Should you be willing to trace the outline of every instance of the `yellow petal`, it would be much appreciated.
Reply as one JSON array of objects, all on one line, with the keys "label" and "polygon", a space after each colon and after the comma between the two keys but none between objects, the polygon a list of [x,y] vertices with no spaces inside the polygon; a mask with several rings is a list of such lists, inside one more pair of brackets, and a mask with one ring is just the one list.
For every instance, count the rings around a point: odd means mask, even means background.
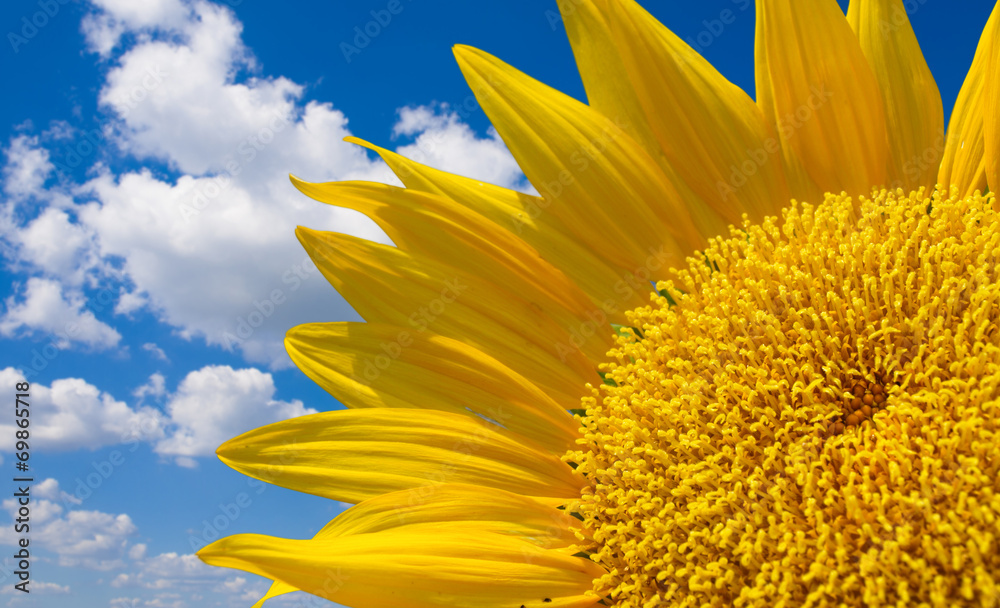
[{"label": "yellow petal", "polygon": [[279,422],[250,431],[223,444],[217,452],[223,462],[244,474],[291,489],[352,503],[385,493],[443,483],[468,483],[497,488],[532,496],[563,498],[578,497],[582,480],[574,476],[571,469],[556,456],[490,423],[451,412],[375,408],[326,412]]},{"label": "yellow petal", "polygon": [[[314,540],[327,540],[339,537],[388,531],[412,533],[432,533],[443,529],[455,533],[464,531],[468,535],[490,533],[516,537],[544,548],[564,548],[577,544],[578,522],[564,511],[535,499],[504,491],[475,485],[443,484],[376,496],[352,507],[336,517],[314,536]],[[267,593],[253,608],[259,608],[266,600],[299,589],[281,581],[275,581]]]},{"label": "yellow petal", "polygon": [[531,383],[490,356],[464,343],[428,332],[417,332],[413,328],[377,323],[325,323],[301,325],[289,331],[285,341],[286,349],[297,367],[349,408],[427,408],[487,418],[560,454],[565,453],[579,435],[578,424],[562,407]]},{"label": "yellow petal", "polygon": [[648,280],[666,276],[665,260],[670,259],[663,247],[650,252],[641,268],[618,268],[587,243],[602,238],[602,225],[581,224],[584,233],[578,233],[560,220],[556,213],[548,212],[549,202],[541,198],[444,172],[415,162],[390,151],[356,138],[346,140],[376,151],[408,188],[442,195],[509,229],[536,249],[542,257],[558,268],[607,312],[614,322],[623,323],[625,311],[648,303]]},{"label": "yellow petal", "polygon": [[275,597],[289,593],[290,593],[300,590],[293,586],[279,581],[274,581],[264,596],[253,605],[252,608],[261,608],[266,601]]},{"label": "yellow petal", "polygon": [[595,604],[598,598],[589,594],[594,580],[604,571],[588,559],[568,556],[555,550],[544,549],[512,537],[489,533],[470,535],[466,531],[452,532],[443,527],[436,531],[411,533],[382,532],[315,540],[294,540],[247,534],[225,538],[199,551],[199,558],[212,565],[235,568],[281,581],[318,596],[355,608],[508,608],[522,605],[528,608],[581,608]]},{"label": "yellow petal", "polygon": [[589,0],[557,0],[566,31],[588,99],[588,105],[608,118],[623,117],[622,127],[636,143],[642,146],[652,159],[663,164],[666,160],[646,118],[646,114],[633,88],[619,52],[618,43],[612,36],[607,17],[607,1],[593,2]]},{"label": "yellow petal", "polygon": [[[995,6],[980,42],[980,46],[988,45],[987,54],[989,60],[985,68],[986,72],[985,99],[983,104],[984,122],[985,169],[989,190],[995,194],[1000,192],[1000,42],[1000,2]],[[977,68],[974,61],[973,69]]]},{"label": "yellow petal", "polygon": [[[888,144],[882,98],[879,86],[855,36],[835,0],[757,0],[756,71],[758,104],[778,135],[782,144],[793,197],[818,202],[822,192],[869,194],[872,188],[886,185]],[[815,185],[811,189],[797,168],[801,168]]]},{"label": "yellow petal", "polygon": [[[297,236],[323,274],[365,320],[412,327],[419,332],[428,330],[466,343],[493,356],[533,382],[562,403],[574,402],[584,393],[586,382],[597,382],[596,366],[578,346],[571,332],[580,330],[584,323],[524,283],[500,284],[494,277],[463,272],[445,263],[389,246],[335,233],[325,233],[298,228]],[[464,255],[460,249],[454,255]]]},{"label": "yellow petal", "polygon": [[990,68],[991,49],[1000,27],[1000,9],[996,5],[979,42],[973,61],[953,108],[948,127],[945,149],[938,177],[939,184],[943,187],[957,186],[961,195],[966,196],[978,191],[985,192],[988,186],[986,171],[986,151],[984,121],[984,110],[991,101],[986,94],[988,72]]},{"label": "yellow petal", "polygon": [[628,117],[607,118],[592,108],[534,80],[482,51],[462,46],[454,48],[459,65],[482,107],[528,178],[550,206],[545,212],[556,213],[575,233],[584,234],[583,224],[599,227],[601,236],[588,244],[618,267],[640,268],[650,249],[664,246],[679,259],[704,244],[705,238],[723,233],[727,226],[711,208],[683,189],[683,183],[670,178],[620,126]]},{"label": "yellow petal", "polygon": [[466,530],[471,534],[486,532],[513,536],[546,548],[563,548],[575,545],[579,542],[576,531],[579,522],[563,510],[534,498],[479,485],[459,484],[441,484],[376,496],[350,508],[327,524],[314,538],[325,539],[351,535],[390,531],[401,532],[414,532],[445,528],[451,531]]},{"label": "yellow petal", "polygon": [[729,82],[707,61],[632,0],[609,2],[602,0],[594,4],[610,4],[610,17],[616,45],[649,124],[670,164],[699,198],[706,201],[729,222],[739,225],[744,211],[756,222],[768,215],[776,215],[789,201],[778,139],[754,102],[743,90]]},{"label": "yellow petal", "polygon": [[[336,182],[316,184],[302,181],[292,177],[293,184],[306,195],[322,202],[352,209],[363,213],[375,221],[401,250],[412,252],[449,264],[465,272],[491,277],[493,281],[502,284],[525,283],[532,289],[558,306],[581,317],[593,309],[593,303],[564,274],[539,256],[538,252],[508,229],[446,197],[372,182]],[[595,345],[597,357],[603,355],[612,345],[608,337]]]},{"label": "yellow petal", "polygon": [[930,192],[935,186],[939,164],[944,148],[944,129],[942,100],[936,83],[927,65],[911,26],[902,0],[851,0],[847,18],[880,85],[884,101],[890,152],[887,178],[889,187],[903,187],[907,192],[924,186]]}]

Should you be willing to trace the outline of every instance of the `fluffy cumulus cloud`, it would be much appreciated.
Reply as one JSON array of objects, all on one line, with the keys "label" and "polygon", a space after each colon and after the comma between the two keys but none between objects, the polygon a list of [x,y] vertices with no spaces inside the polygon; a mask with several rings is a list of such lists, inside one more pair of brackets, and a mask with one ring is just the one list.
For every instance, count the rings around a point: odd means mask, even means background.
[{"label": "fluffy cumulus cloud", "polygon": [[[53,451],[64,451],[84,448],[91,449],[145,439],[157,439],[162,437],[166,420],[158,410],[145,407],[134,409],[78,377],[54,380],[49,387],[36,382],[31,386],[32,432],[32,448]],[[0,390],[13,394],[16,383],[22,381],[24,376],[13,368],[0,369]],[[10,452],[15,429],[8,421],[0,425],[1,449]]]},{"label": "fluffy cumulus cloud", "polygon": [[140,561],[138,569],[134,572],[118,574],[111,582],[111,586],[116,588],[133,587],[141,587],[149,589],[167,589],[174,588],[177,582],[182,582],[192,583],[210,581],[214,584],[225,576],[229,572],[209,566],[192,554],[180,554],[172,552],[157,555]]},{"label": "fluffy cumulus cloud", "polygon": [[[146,590],[154,592],[152,598],[129,597],[134,593],[112,600],[111,608],[159,608],[163,606],[176,606],[186,608],[192,604],[189,600],[200,597],[209,597],[214,594],[226,599],[229,606],[248,606],[257,602],[265,593],[270,585],[265,579],[251,575],[233,575],[233,571],[206,565],[194,555],[170,552],[139,560],[129,572],[122,572],[111,580],[110,586],[127,593],[131,591]],[[267,601],[268,606],[295,608],[318,608],[338,605],[300,591]]]},{"label": "fluffy cumulus cloud", "polygon": [[1,174],[3,178],[3,191],[10,197],[15,200],[41,193],[43,184],[54,168],[50,160],[48,151],[38,145],[38,138],[25,135],[21,135],[12,139],[6,150],[6,162]]},{"label": "fluffy cumulus cloud", "polygon": [[[44,488],[41,495],[36,495],[31,505],[31,545],[51,552],[57,556],[59,565],[105,571],[124,567],[131,539],[138,531],[128,514],[114,514],[93,510],[72,509],[73,500],[67,500],[60,503],[54,501],[68,495],[59,488],[55,480],[48,479],[34,489]],[[4,525],[0,530],[0,544],[15,545],[21,536],[11,525]],[[13,521],[18,515],[19,504],[14,498],[2,501],[2,507]]]},{"label": "fluffy cumulus cloud", "polygon": [[85,16],[81,26],[86,42],[90,50],[106,57],[117,45],[123,33],[128,30],[141,32],[166,27],[180,27],[191,13],[180,0],[146,0],[142,2],[136,2],[129,0],[91,0],[95,11]]},{"label": "fluffy cumulus cloud", "polygon": [[528,192],[534,192],[495,129],[490,127],[487,138],[479,138],[467,124],[461,121],[460,114],[444,104],[405,107],[399,110],[397,122],[393,129],[394,136],[414,137],[414,142],[396,149],[400,154],[427,165],[456,174],[475,177],[484,181]]},{"label": "fluffy cumulus cloud", "polygon": [[82,503],[82,500],[71,494],[62,490],[57,480],[53,478],[47,478],[32,488],[32,493],[34,497],[65,505],[77,505]]},{"label": "fluffy cumulus cloud", "polygon": [[[32,580],[30,583],[30,593],[40,595],[68,595],[70,592],[70,585],[61,585],[44,581]],[[20,596],[22,592],[11,585],[5,585],[0,592],[6,595],[16,595]]]},{"label": "fluffy cumulus cloud", "polygon": [[[32,383],[32,447],[53,451],[61,451],[129,444],[133,450],[137,442],[151,443],[156,453],[175,459],[177,464],[188,467],[196,466],[195,458],[212,455],[220,443],[251,429],[285,419],[315,413],[298,400],[286,401],[275,399],[276,387],[271,374],[253,368],[235,369],[229,366],[207,366],[186,374],[172,393],[167,391],[165,377],[157,372],[131,393],[139,402],[131,406],[81,379],[69,378],[55,380],[48,386]],[[23,380],[23,375],[13,368],[0,369],[0,389],[12,395],[16,383]],[[15,426],[0,423],[0,451],[12,451]],[[163,410],[143,404],[147,399],[165,403]],[[48,494],[55,501],[58,494]]]},{"label": "fluffy cumulus cloud", "polygon": [[141,404],[147,397],[158,400],[166,395],[166,379],[161,373],[155,373],[150,376],[148,381],[133,391],[132,394],[138,399]]},{"label": "fluffy cumulus cloud", "polygon": [[75,343],[96,349],[109,349],[117,346],[121,339],[121,334],[105,323],[97,319],[94,313],[86,308],[88,301],[78,292],[64,292],[64,285],[55,280],[34,277],[29,279],[20,297],[10,296],[5,303],[5,309],[0,318],[0,336],[14,337],[24,334],[35,334],[52,337],[52,344],[58,349],[66,349]]},{"label": "fluffy cumulus cloud", "polygon": [[[175,17],[159,26],[173,35],[145,38],[115,59],[100,93],[100,102],[117,117],[118,147],[139,158],[158,158],[183,174],[177,180],[165,181],[145,170],[120,175],[105,171],[80,188],[79,195],[91,201],[80,211],[80,221],[94,232],[100,256],[119,256],[135,289],[129,293],[128,311],[147,306],[187,338],[202,337],[209,343],[242,353],[249,361],[279,367],[289,364],[280,342],[285,329],[297,323],[350,316],[350,310],[310,266],[292,233],[298,224],[353,233],[368,238],[385,239],[373,223],[358,214],[316,203],[294,192],[286,177],[291,170],[313,180],[352,179],[393,180],[388,170],[357,147],[340,141],[348,134],[346,117],[329,104],[299,102],[303,87],[284,78],[255,77],[237,83],[236,73],[257,70],[252,55],[241,41],[241,26],[229,9],[206,3],[198,3],[169,11]],[[128,10],[109,1],[99,13],[114,23],[146,30],[159,21],[127,15]]]},{"label": "fluffy cumulus cloud", "polygon": [[155,449],[160,454],[176,457],[177,463],[183,466],[194,466],[193,457],[211,455],[221,443],[248,430],[283,419],[314,413],[297,400],[287,402],[274,399],[275,386],[271,375],[255,369],[236,370],[227,366],[209,366],[187,375],[169,401],[167,410],[172,426],[171,434],[156,444]]},{"label": "fluffy cumulus cloud", "polygon": [[[114,283],[115,314],[128,316],[147,309],[187,339],[197,339],[240,354],[249,362],[279,369],[291,364],[281,344],[286,328],[305,322],[357,318],[349,307],[321,277],[292,235],[297,224],[387,242],[385,235],[363,215],[310,201],[289,186],[289,172],[309,181],[360,179],[399,184],[384,164],[361,148],[341,141],[349,133],[347,117],[329,102],[303,101],[304,86],[284,77],[265,75],[242,39],[242,25],[227,6],[200,1],[160,0],[139,3],[122,0],[93,0],[81,27],[90,50],[102,57],[107,70],[97,100],[109,119],[92,137],[130,158],[167,164],[174,178],[142,168],[118,173],[99,163],[91,165],[86,183],[53,185],[44,193],[52,205],[19,224],[5,207],[2,237],[23,270],[66,285],[61,299],[71,307],[87,287],[109,280],[112,266],[121,270]],[[529,187],[495,131],[480,139],[448,106],[434,105],[401,109],[393,134],[407,142],[399,151],[439,168],[523,190]],[[52,162],[40,139],[22,134],[10,142],[2,185],[8,193],[39,195],[52,171]],[[0,331],[29,330],[26,293]],[[92,324],[91,341],[104,346],[113,341],[114,330]],[[71,128],[54,124],[49,137],[62,140],[74,134]],[[49,304],[58,304],[49,285]]]},{"label": "fluffy cumulus cloud", "polygon": [[49,277],[57,277],[66,284],[75,287],[82,286],[89,273],[99,270],[101,264],[96,255],[93,231],[74,221],[67,210],[48,206],[40,214],[17,230],[10,230],[5,240],[16,250],[16,257],[22,264],[40,271]]},{"label": "fluffy cumulus cloud", "polygon": [[166,354],[164,350],[155,344],[150,342],[151,343],[145,343],[142,345],[142,349],[147,352],[153,357],[158,360],[165,362],[169,362],[169,359]]}]

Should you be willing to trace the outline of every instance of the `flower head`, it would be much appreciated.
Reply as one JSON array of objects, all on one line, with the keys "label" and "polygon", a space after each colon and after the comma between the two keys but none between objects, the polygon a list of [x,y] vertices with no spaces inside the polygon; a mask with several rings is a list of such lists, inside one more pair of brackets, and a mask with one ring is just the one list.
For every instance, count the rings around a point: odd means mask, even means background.
[{"label": "flower head", "polygon": [[997,311],[1000,222],[989,187],[1000,186],[998,7],[993,10],[944,138],[942,102],[899,0],[852,0],[846,19],[834,0],[757,0],[756,102],[631,0],[560,0],[560,5],[590,104],[574,101],[481,51],[459,46],[454,52],[471,88],[540,196],[527,195],[437,171],[371,145],[406,185],[293,183],[308,196],[372,216],[397,247],[302,227],[297,236],[326,277],[368,322],[302,325],[290,331],[285,344],[298,367],[350,408],[272,424],[234,438],[218,449],[222,461],[255,478],[355,505],[307,541],[237,534],[200,551],[207,562],[260,574],[276,581],[264,599],[299,589],[355,608],[661,606],[993,605],[1000,589],[1000,315]]},{"label": "flower head", "polygon": [[793,205],[782,219],[732,230],[729,238],[718,238],[674,280],[661,284],[664,295],[629,315],[635,329],[618,338],[603,391],[588,403],[583,446],[566,457],[589,482],[580,511],[594,542],[594,559],[608,570],[598,585],[626,607],[655,600],[681,605],[857,604],[861,605],[932,604],[960,595],[975,605],[989,605],[1000,593],[1000,484],[1000,308],[1000,220],[986,198],[912,194],[881,191],[873,200],[831,196],[819,206]]}]

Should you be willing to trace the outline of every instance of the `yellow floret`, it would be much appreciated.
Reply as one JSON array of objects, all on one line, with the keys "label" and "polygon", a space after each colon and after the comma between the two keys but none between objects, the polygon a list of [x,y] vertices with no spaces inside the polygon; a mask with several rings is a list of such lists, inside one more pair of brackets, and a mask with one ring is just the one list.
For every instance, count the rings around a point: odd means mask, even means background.
[{"label": "yellow floret", "polygon": [[829,195],[821,205],[792,204],[781,221],[770,219],[714,240],[671,280],[660,284],[652,305],[631,312],[632,334],[621,336],[604,369],[608,382],[587,401],[579,450],[565,456],[589,482],[580,512],[593,539],[592,558],[609,572],[595,583],[597,592],[617,606],[1000,606],[1000,249],[1000,220],[990,197],[882,191],[871,199]]}]

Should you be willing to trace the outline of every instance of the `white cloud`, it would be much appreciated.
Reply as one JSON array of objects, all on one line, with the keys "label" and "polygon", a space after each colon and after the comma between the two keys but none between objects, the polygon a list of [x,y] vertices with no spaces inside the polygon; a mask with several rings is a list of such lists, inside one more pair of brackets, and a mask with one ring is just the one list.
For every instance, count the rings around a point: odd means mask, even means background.
[{"label": "white cloud", "polygon": [[[100,93],[101,103],[115,111],[119,119],[119,146],[134,155],[161,158],[186,174],[171,184],[146,172],[113,175],[105,170],[77,193],[94,200],[80,212],[81,222],[95,232],[101,255],[123,257],[125,272],[136,288],[121,298],[117,312],[132,312],[146,306],[187,338],[204,337],[208,343],[240,351],[248,361],[278,368],[290,365],[281,343],[286,329],[299,323],[351,315],[350,310],[322,279],[302,280],[294,275],[306,257],[293,235],[296,224],[330,228],[384,241],[384,234],[369,220],[354,212],[333,208],[306,199],[291,189],[287,175],[292,171],[310,179],[393,179],[384,164],[370,159],[363,149],[340,141],[348,134],[346,117],[327,103],[296,104],[303,87],[284,78],[252,78],[236,83],[236,73],[257,68],[240,37],[242,25],[222,6],[197,3],[190,18],[172,26],[178,34],[167,39],[144,39],[118,57]],[[275,311],[249,332],[243,331],[258,305]],[[280,303],[269,301],[278,289]]]},{"label": "white cloud", "polygon": [[122,555],[126,552],[127,539],[136,532],[136,528],[129,516],[125,514],[114,515],[97,511],[68,511],[66,516],[43,525],[32,537],[39,540],[41,544],[57,553],[60,565],[72,567],[76,566],[99,570],[110,570],[123,567]]},{"label": "white cloud", "polygon": [[224,581],[221,586],[221,588],[230,593],[239,593],[243,591],[247,585],[247,579],[239,576]]},{"label": "white cloud", "polygon": [[[111,514],[98,511],[72,510],[65,512],[62,506],[46,499],[32,500],[31,521],[31,544],[50,551],[58,555],[58,565],[105,571],[125,567],[123,557],[127,554],[129,538],[135,534],[136,528],[128,514]],[[0,527],[0,544],[15,545],[21,536],[13,530],[13,526]],[[15,498],[3,500],[2,506],[13,520],[17,515],[19,504]]]},{"label": "white cloud", "polygon": [[0,318],[0,336],[13,337],[22,333],[32,334],[36,332],[55,336],[54,345],[60,349],[68,349],[74,342],[96,349],[109,349],[118,345],[121,335],[114,329],[96,318],[93,312],[86,310],[87,300],[79,293],[64,293],[62,284],[55,280],[39,278],[30,278],[20,302],[12,295],[5,301],[6,310]]},{"label": "white cloud", "polygon": [[34,497],[64,504],[81,504],[82,500],[62,490],[61,489],[57,480],[53,478],[47,478],[33,487],[32,492]]},{"label": "white cloud", "polygon": [[[76,308],[84,282],[92,287],[112,273],[108,256],[121,256],[125,272],[113,288],[114,312],[127,316],[146,308],[187,338],[204,338],[208,343],[243,353],[247,360],[279,368],[291,365],[281,345],[285,329],[300,323],[349,316],[350,309],[323,280],[303,281],[293,274],[306,257],[293,235],[297,224],[337,229],[375,239],[386,239],[373,222],[356,213],[320,205],[297,194],[287,180],[291,171],[316,180],[359,178],[392,181],[391,172],[363,149],[340,141],[348,134],[346,117],[327,103],[298,103],[304,87],[285,78],[243,77],[260,71],[241,38],[242,25],[228,8],[207,2],[95,0],[83,26],[91,45],[105,50],[109,67],[98,100],[115,115],[86,146],[112,142],[128,154],[161,158],[184,173],[178,180],[163,181],[146,172],[116,175],[100,164],[91,166],[92,181],[77,187],[62,184],[42,189],[54,166],[38,136],[20,135],[7,142],[1,185],[10,196],[44,195],[51,206],[25,221],[14,215],[12,202],[0,207],[4,254],[15,269],[43,275],[32,286],[35,299],[7,305],[13,308],[0,322],[0,333],[61,330],[80,311],[84,339],[103,349],[118,342],[117,332]],[[262,306],[280,288],[281,307],[248,337],[237,334],[258,302]],[[80,133],[66,124],[55,121],[41,139],[52,146]],[[130,33],[125,50],[111,52],[124,32]],[[65,286],[61,294],[54,288],[56,279]],[[61,339],[62,349],[74,340]]]},{"label": "white cloud", "polygon": [[271,375],[255,369],[235,370],[228,366],[209,366],[187,375],[166,405],[173,427],[168,436],[156,444],[155,452],[176,458],[177,463],[183,466],[194,466],[193,457],[211,455],[221,443],[248,430],[281,420],[316,412],[303,406],[301,401],[284,402],[273,399],[276,388]]},{"label": "white cloud", "polygon": [[[160,608],[164,606],[187,606],[182,600],[200,600],[204,594],[215,593],[223,598],[223,605],[238,606],[249,606],[261,598],[268,588],[270,582],[261,577],[243,574],[234,576],[232,570],[208,566],[192,554],[164,553],[156,556],[140,560],[136,571],[119,573],[109,584],[114,588],[143,589],[158,592],[153,599],[134,597],[122,597],[112,600],[111,608]],[[300,592],[295,592],[270,601],[267,605],[295,607],[310,606],[335,606],[337,605]],[[209,605],[203,602],[195,605]]]},{"label": "white cloud", "polygon": [[49,158],[49,153],[43,148],[39,147],[37,137],[30,137],[23,134],[13,138],[6,150],[7,161],[2,171],[4,191],[14,199],[18,199],[41,193],[43,184],[54,168]]},{"label": "white cloud", "polygon": [[95,11],[85,16],[80,27],[89,49],[106,57],[118,43],[121,36],[126,30],[144,30],[177,28],[182,25],[189,12],[182,2],[175,0],[145,0],[141,2],[126,0],[92,0]]},{"label": "white cloud", "polygon": [[[280,205],[275,198],[255,198],[247,191],[232,185],[193,218],[184,218],[182,211],[214,179],[182,177],[176,185],[166,184],[144,172],[115,179],[109,174],[96,179],[87,186],[100,203],[92,203],[81,211],[81,219],[98,233],[102,254],[123,257],[126,274],[162,321],[178,328],[185,338],[204,337],[208,343],[243,353],[249,361],[280,367],[290,365],[281,343],[286,329],[299,323],[345,317],[351,311],[313,267],[294,236],[295,223],[330,228],[345,227],[346,231],[377,237],[376,230],[349,229],[358,214],[316,203],[289,191]],[[257,323],[252,317],[264,315]]]},{"label": "white cloud", "polygon": [[92,52],[97,53],[103,57],[108,56],[117,44],[125,30],[125,25],[106,14],[90,14],[85,16],[81,23],[81,30],[88,48]]},{"label": "white cloud", "polygon": [[179,28],[180,35],[168,40],[146,40],[124,52],[110,71],[100,93],[100,102],[116,112],[122,123],[121,145],[138,156],[153,156],[168,161],[184,173],[197,176],[224,171],[230,162],[243,167],[253,164],[253,170],[239,176],[240,185],[267,185],[277,179],[286,181],[289,170],[359,177],[392,178],[382,163],[370,161],[365,150],[339,140],[348,134],[345,115],[328,104],[312,103],[302,106],[297,104],[304,87],[284,77],[251,77],[242,82],[235,81],[238,72],[259,70],[251,52],[244,45],[241,38],[242,25],[229,10],[218,5],[201,3],[194,5],[194,14]]},{"label": "white cloud", "polygon": [[[37,271],[73,286],[109,275],[112,261],[121,266],[114,311],[127,316],[146,309],[187,339],[196,339],[240,353],[246,361],[280,369],[291,365],[282,343],[286,329],[301,323],[357,317],[311,265],[292,233],[298,224],[389,242],[376,225],[361,214],[317,203],[296,192],[287,181],[289,172],[312,182],[357,179],[399,184],[384,164],[362,148],[341,141],[349,132],[347,117],[330,103],[302,102],[304,86],[283,77],[264,75],[242,40],[242,25],[228,8],[207,2],[99,0],[83,27],[92,50],[105,53],[108,68],[98,102],[113,115],[103,135],[127,155],[161,160],[182,174],[168,181],[148,170],[117,173],[101,163],[91,166],[85,185],[50,189],[50,200],[70,193],[80,204],[46,212],[27,227],[14,226],[20,260]],[[495,131],[481,139],[446,106],[424,106],[402,109],[393,135],[414,139],[400,150],[439,168],[514,187],[528,187]]]},{"label": "white cloud", "polygon": [[217,585],[227,576],[231,576],[231,571],[207,565],[194,554],[181,554],[170,552],[139,560],[137,571],[128,573],[122,572],[109,583],[112,588],[140,588],[162,590],[176,590],[182,586],[187,587],[201,585]]},{"label": "white cloud", "polygon": [[139,543],[134,545],[129,549],[128,554],[129,557],[134,560],[140,560],[146,556],[147,544]]},{"label": "white cloud", "polygon": [[142,574],[146,576],[159,579],[174,578],[198,578],[202,577],[229,574],[229,572],[219,570],[204,563],[195,554],[178,554],[173,552],[158,555],[147,560],[142,567]]},{"label": "white cloud", "polygon": [[18,249],[17,256],[21,262],[27,263],[48,275],[58,277],[64,282],[76,286],[82,285],[87,272],[97,267],[99,263],[95,256],[93,234],[85,227],[73,221],[65,210],[50,207],[45,209],[34,219],[25,226],[8,232],[5,236],[8,241]]},{"label": "white cloud", "polygon": [[[138,156],[152,156],[168,162],[186,174],[171,185],[146,172],[98,176],[85,187],[95,201],[80,216],[97,233],[102,254],[123,257],[126,272],[150,308],[187,338],[203,337],[208,343],[239,350],[248,361],[279,369],[290,364],[281,342],[286,328],[305,322],[353,317],[352,311],[315,271],[304,281],[294,275],[308,260],[293,235],[295,225],[329,229],[387,242],[386,237],[371,221],[357,213],[319,204],[298,194],[288,185],[289,172],[311,181],[362,179],[398,183],[381,161],[371,159],[364,149],[341,141],[349,132],[345,115],[328,103],[298,103],[304,87],[285,78],[254,77],[237,83],[235,74],[258,69],[241,38],[241,25],[229,10],[215,5],[194,4],[194,16],[176,29],[181,34],[168,40],[147,40],[121,54],[100,93],[101,103],[117,112],[121,122],[119,146]],[[414,109],[402,113],[399,134],[415,135],[429,163],[505,184],[519,182],[518,168],[495,134],[480,140],[455,116]],[[261,308],[274,311],[254,327],[251,321]]]},{"label": "white cloud", "polygon": [[[81,379],[66,378],[53,381],[50,388],[37,382],[32,384],[31,398],[32,420],[32,447],[49,451],[64,451],[78,449],[92,449],[142,439],[157,439],[163,436],[164,418],[160,412],[151,408],[132,408]],[[0,371],[0,390],[13,395],[15,384],[23,380],[23,374],[9,367]],[[1,447],[5,451],[12,451],[15,426],[9,424],[0,424]]]},{"label": "white cloud", "polygon": [[159,373],[155,373],[150,376],[148,381],[133,391],[133,396],[137,397],[141,404],[147,396],[153,397],[159,399],[166,395],[165,377]]},{"label": "white cloud", "polygon": [[[31,580],[28,586],[31,594],[46,595],[66,595],[70,593],[70,587],[67,585],[61,585],[54,583],[44,582],[46,581]],[[17,589],[12,585],[4,585],[1,593],[8,595],[13,595],[17,594],[20,598],[21,591]]]},{"label": "white cloud", "polygon": [[[248,430],[274,422],[315,412],[298,400],[284,401],[274,399],[276,389],[271,374],[251,368],[237,370],[227,366],[208,366],[189,373],[180,383],[174,393],[167,393],[164,376],[156,372],[132,393],[140,401],[133,408],[81,379],[69,378],[55,380],[50,387],[37,383],[32,384],[33,447],[53,451],[88,449],[147,440],[158,454],[174,458],[180,466],[196,467],[195,457],[211,456],[221,443]],[[12,395],[16,383],[23,380],[23,374],[12,368],[0,369],[0,390]],[[0,424],[0,449],[11,452],[15,426]],[[52,500],[66,498],[47,480],[38,487]],[[147,397],[166,400],[166,414],[141,403]]]},{"label": "white cloud", "polygon": [[399,110],[399,119],[393,129],[394,135],[415,136],[414,143],[398,148],[397,152],[411,159],[442,170],[479,179],[489,183],[520,190],[528,191],[530,187],[517,164],[496,131],[491,126],[487,138],[481,139],[446,104],[406,107]]},{"label": "white cloud", "polygon": [[169,359],[163,349],[159,347],[154,343],[145,343],[142,345],[142,349],[150,353],[154,358],[164,362],[169,362]]}]

